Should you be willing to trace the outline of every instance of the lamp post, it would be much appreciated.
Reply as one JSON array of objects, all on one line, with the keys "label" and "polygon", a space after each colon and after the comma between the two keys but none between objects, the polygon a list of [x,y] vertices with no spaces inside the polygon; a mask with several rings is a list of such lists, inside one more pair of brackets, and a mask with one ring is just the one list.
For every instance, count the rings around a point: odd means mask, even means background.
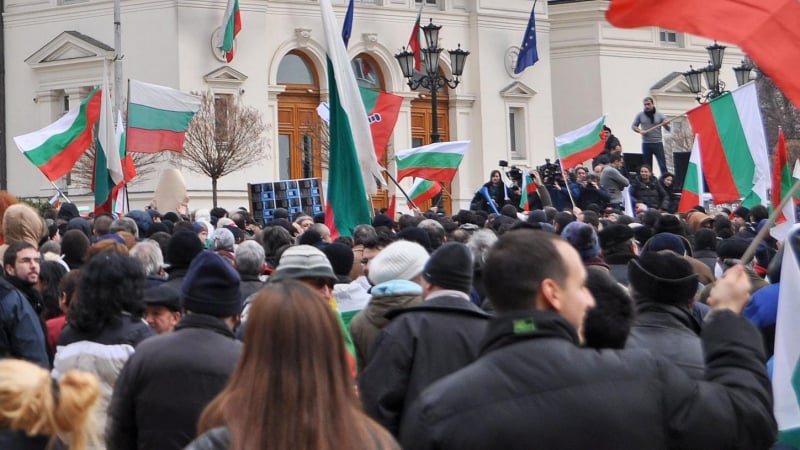
[{"label": "lamp post", "polygon": [[[696,95],[696,99],[698,103],[705,103],[727,92],[726,87],[724,82],[720,80],[720,71],[726,46],[720,45],[715,41],[713,45],[706,47],[709,57],[709,64],[705,67],[698,69],[694,69],[691,65],[689,71],[683,73],[686,81],[689,86],[689,90]],[[742,65],[733,68],[736,78],[738,87],[748,82],[753,68],[748,62],[742,60]],[[703,93],[703,87],[702,82],[705,79],[707,91]]]},{"label": "lamp post", "polygon": [[409,48],[403,47],[403,51],[395,55],[408,85],[413,91],[421,87],[430,91],[432,112],[432,128],[430,137],[433,143],[439,142],[440,136],[438,131],[437,100],[437,91],[446,85],[452,88],[458,87],[469,51],[462,50],[459,43],[457,49],[447,51],[450,58],[453,78],[449,79],[439,73],[439,57],[443,49],[438,46],[438,37],[441,26],[434,25],[431,19],[429,24],[421,28],[425,37],[426,47],[421,49],[423,59],[422,66],[422,72],[415,72],[415,54]]}]

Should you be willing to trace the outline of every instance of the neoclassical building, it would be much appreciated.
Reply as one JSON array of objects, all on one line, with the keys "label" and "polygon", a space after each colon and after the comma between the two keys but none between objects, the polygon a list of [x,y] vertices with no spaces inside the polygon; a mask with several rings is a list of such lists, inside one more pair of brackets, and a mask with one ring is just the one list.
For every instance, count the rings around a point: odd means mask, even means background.
[{"label": "neoclassical building", "polygon": [[[348,50],[360,85],[400,95],[404,100],[389,149],[399,150],[430,143],[432,107],[428,92],[410,90],[394,57],[408,41],[421,1],[425,1],[421,19],[441,25],[439,46],[450,50],[460,45],[471,52],[459,86],[440,91],[437,113],[442,140],[470,140],[472,144],[445,198],[452,211],[465,206],[501,159],[516,165],[534,167],[555,156],[553,137],[605,114],[628,151],[637,147],[636,134],[626,132],[645,95],[652,95],[667,115],[683,113],[695,103],[678,72],[704,62],[706,41],[672,32],[664,41],[658,29],[618,30],[606,23],[603,14],[609,3],[605,0],[536,2],[536,16],[539,62],[516,76],[512,67],[534,3],[530,0],[356,0],[354,26]],[[212,45],[226,6],[226,0],[120,0],[121,24],[122,84],[129,78],[191,91],[234,96],[260,111],[267,128],[263,140],[268,156],[252,167],[219,179],[219,204],[229,209],[247,205],[246,184],[312,176],[327,177],[321,160],[319,136],[315,134],[316,108],[328,95],[319,2],[312,0],[239,0],[243,29],[236,41],[235,59],[227,64]],[[51,197],[54,188],[17,150],[12,137],[44,127],[80,101],[102,80],[103,62],[114,58],[113,0],[11,0],[5,3],[5,139],[6,188],[22,197]],[[162,163],[181,168],[188,185],[190,208],[211,206],[211,180],[187,170],[175,156]],[[157,175],[135,180],[130,187],[131,206],[138,209],[149,203],[156,181]],[[88,192],[62,180],[70,195],[90,207]],[[440,72],[449,77],[452,72],[446,51],[441,53]],[[347,1],[333,0],[336,15],[341,23]],[[375,207],[383,205],[394,187],[375,198]],[[726,65],[736,65],[741,53],[728,52]],[[395,168],[390,158],[386,163],[391,172]]]}]

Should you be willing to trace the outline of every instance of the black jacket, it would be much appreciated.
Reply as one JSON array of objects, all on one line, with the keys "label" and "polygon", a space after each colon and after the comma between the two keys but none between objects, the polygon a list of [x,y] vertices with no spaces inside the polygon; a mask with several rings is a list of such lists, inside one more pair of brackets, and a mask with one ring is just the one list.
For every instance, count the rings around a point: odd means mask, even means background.
[{"label": "black jacket", "polygon": [[669,199],[661,184],[656,179],[652,177],[646,182],[638,175],[631,180],[630,192],[634,203],[645,203],[649,209],[660,209],[667,210],[669,207]]},{"label": "black jacket", "polygon": [[45,335],[40,324],[40,320],[32,306],[19,290],[16,289],[0,275],[0,358],[10,357],[24,359],[46,368],[50,366],[45,340]]},{"label": "black jacket", "polygon": [[365,412],[396,436],[399,429],[403,412],[420,393],[434,381],[459,369],[474,361],[477,356],[479,343],[485,332],[489,315],[465,298],[450,295],[436,297],[425,301],[419,306],[394,310],[386,314],[392,320],[380,333],[374,344],[370,361],[358,379],[359,391]]},{"label": "black jacket", "polygon": [[242,349],[241,343],[235,340],[233,333],[221,319],[201,314],[188,314],[181,319],[174,332],[149,339],[141,343],[126,364],[117,380],[110,407],[106,442],[109,449],[121,450],[132,449],[162,450],[183,448],[195,437],[198,418],[205,407],[224,387],[235,367]]},{"label": "black jacket", "polygon": [[747,320],[729,312],[716,312],[703,331],[703,342],[707,356],[706,381],[694,380],[668,361],[643,350],[596,350],[579,347],[575,329],[555,312],[527,311],[495,318],[490,324],[480,357],[476,362],[430,386],[408,410],[401,432],[401,443],[405,449],[568,449],[767,449],[773,444],[776,434],[776,424],[772,415],[772,397],[758,331]]},{"label": "black jacket", "polygon": [[701,324],[688,307],[686,308],[647,301],[637,305],[635,319],[625,348],[641,348],[646,349],[655,354],[663,356],[685,370],[688,375],[695,379],[703,379],[705,370],[705,362],[700,338]]}]

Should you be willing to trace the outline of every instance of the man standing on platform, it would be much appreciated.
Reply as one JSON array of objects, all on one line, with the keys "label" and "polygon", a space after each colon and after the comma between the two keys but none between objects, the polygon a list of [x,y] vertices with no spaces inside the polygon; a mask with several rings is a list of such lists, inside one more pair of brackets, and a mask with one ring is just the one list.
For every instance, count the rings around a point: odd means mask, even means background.
[{"label": "man standing on platform", "polygon": [[631,128],[642,136],[642,151],[643,159],[642,163],[652,166],[652,156],[655,155],[661,174],[668,172],[666,163],[661,128],[671,131],[670,125],[666,122],[666,117],[655,109],[653,97],[647,97],[643,99],[644,110],[637,114]]}]

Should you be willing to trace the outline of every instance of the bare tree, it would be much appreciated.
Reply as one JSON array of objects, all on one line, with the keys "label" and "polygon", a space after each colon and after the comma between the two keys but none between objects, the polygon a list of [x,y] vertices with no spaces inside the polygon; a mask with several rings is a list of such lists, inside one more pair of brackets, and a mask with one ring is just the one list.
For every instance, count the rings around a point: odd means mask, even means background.
[{"label": "bare tree", "polygon": [[207,92],[202,95],[201,107],[190,124],[187,131],[182,158],[183,162],[190,171],[208,176],[212,181],[212,204],[217,207],[217,182],[219,178],[256,164],[266,156],[266,148],[262,136],[267,129],[259,112],[255,108],[243,105],[239,99],[229,95],[217,95]]},{"label": "bare tree", "polygon": [[[92,144],[76,163],[70,174],[70,185],[88,190],[92,190],[92,184],[94,165],[96,146],[94,139]],[[161,163],[164,159],[162,153],[130,153],[134,162],[137,174],[136,179],[142,179],[146,178],[157,170],[157,165]]]},{"label": "bare tree", "polygon": [[800,112],[782,92],[777,88],[769,77],[761,71],[756,81],[759,93],[760,106],[762,114],[768,146],[771,153],[777,143],[778,127],[782,127],[787,140],[800,139]]}]

